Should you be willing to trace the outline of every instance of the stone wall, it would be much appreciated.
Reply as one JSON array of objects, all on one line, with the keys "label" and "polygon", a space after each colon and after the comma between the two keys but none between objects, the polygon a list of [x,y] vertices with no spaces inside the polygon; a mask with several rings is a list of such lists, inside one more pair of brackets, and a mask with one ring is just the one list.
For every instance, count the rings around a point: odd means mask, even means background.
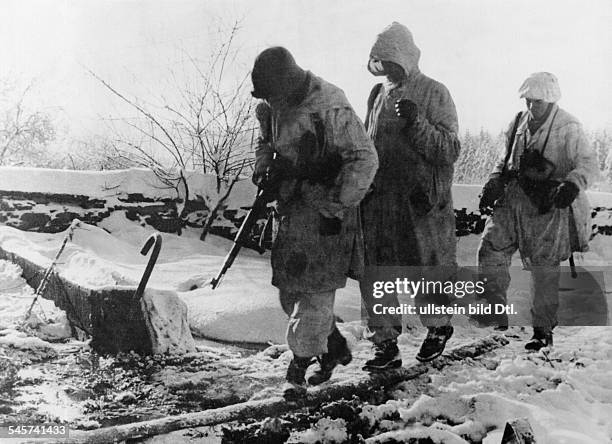
[{"label": "stone wall", "polygon": [[[114,212],[122,212],[128,220],[149,225],[158,231],[169,233],[179,233],[185,227],[201,228],[209,212],[205,203],[201,198],[187,203],[187,216],[182,220],[178,218],[177,208],[182,202],[178,199],[167,198],[155,199],[136,193],[122,197],[104,198],[93,198],[81,195],[12,191],[0,191],[0,223],[27,231],[56,233],[66,230],[73,219],[77,218],[89,224],[96,225]],[[248,210],[248,206],[223,210],[212,228],[210,233],[233,239]],[[483,231],[486,220],[478,211],[463,208],[455,210],[457,236],[479,234]],[[593,208],[593,234],[612,235],[612,208],[600,206]],[[260,232],[256,228],[251,238],[254,244],[257,240]],[[262,220],[258,226],[264,225]]]},{"label": "stone wall", "polygon": [[[183,203],[178,199],[165,198],[157,200],[138,194],[134,194],[110,199],[96,198],[80,195],[58,194],[34,192],[0,191],[0,223],[26,231],[55,233],[66,230],[75,217],[89,224],[96,225],[114,212],[122,212],[128,220],[149,225],[160,232],[179,233],[184,226],[202,227],[209,211],[203,200],[188,201],[189,212],[184,221],[178,218],[177,205]],[[246,209],[237,208],[223,211],[217,224],[213,225],[212,233],[231,238],[235,231],[243,219]],[[225,221],[231,221],[228,225]]]}]

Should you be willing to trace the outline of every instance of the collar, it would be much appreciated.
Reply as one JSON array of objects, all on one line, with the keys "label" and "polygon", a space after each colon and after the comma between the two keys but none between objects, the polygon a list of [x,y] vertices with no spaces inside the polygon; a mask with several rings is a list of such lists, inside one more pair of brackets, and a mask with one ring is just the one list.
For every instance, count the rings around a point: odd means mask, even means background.
[{"label": "collar", "polygon": [[555,104],[554,103],[550,103],[546,111],[542,117],[538,120],[534,119],[530,112],[528,115],[528,122],[527,122],[530,133],[533,134],[540,128],[543,126],[550,116]]}]

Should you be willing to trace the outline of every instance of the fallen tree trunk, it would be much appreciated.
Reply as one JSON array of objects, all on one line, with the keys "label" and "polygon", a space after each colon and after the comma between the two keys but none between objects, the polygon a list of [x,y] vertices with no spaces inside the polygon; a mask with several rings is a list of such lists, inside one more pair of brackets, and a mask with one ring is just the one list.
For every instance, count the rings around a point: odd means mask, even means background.
[{"label": "fallen tree trunk", "polygon": [[[407,367],[402,367],[377,374],[364,374],[362,378],[339,382],[325,386],[309,389],[307,399],[297,404],[289,404],[280,397],[273,397],[265,400],[244,402],[220,408],[168,417],[88,431],[73,431],[68,439],[61,441],[67,443],[97,443],[104,444],[163,434],[182,429],[215,425],[247,418],[258,419],[270,416],[275,417],[287,412],[301,408],[339,399],[368,394],[374,389],[383,386],[389,386],[411,379],[428,372],[430,367],[426,364],[415,363]],[[436,368],[442,368],[468,357],[476,357],[505,345],[509,342],[504,336],[492,335],[451,350],[436,360]]]}]

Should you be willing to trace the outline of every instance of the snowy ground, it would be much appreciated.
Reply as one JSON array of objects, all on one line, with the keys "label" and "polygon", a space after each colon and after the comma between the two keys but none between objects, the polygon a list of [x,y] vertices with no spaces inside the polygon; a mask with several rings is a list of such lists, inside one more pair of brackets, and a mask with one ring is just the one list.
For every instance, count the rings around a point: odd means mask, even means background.
[{"label": "snowy ground", "polygon": [[[283,344],[286,321],[270,283],[269,257],[244,249],[219,289],[214,291],[205,284],[216,273],[231,243],[213,236],[203,244],[198,233],[187,231],[181,236],[164,234],[162,251],[146,291],[173,291],[189,307],[189,322],[198,345],[198,352],[180,357],[157,356],[146,358],[130,355],[102,359],[91,352],[87,344],[70,338],[64,314],[46,300],[41,300],[24,330],[17,328],[33,296],[16,265],[0,260],[0,423],[18,420],[59,420],[83,429],[192,411],[276,395],[291,354],[278,344],[261,352],[206,341],[210,339],[236,343]],[[498,443],[505,420],[527,416],[540,443],[604,443],[612,440],[612,389],[609,376],[612,371],[612,330],[608,327],[560,327],[556,331],[554,348],[546,353],[526,354],[522,348],[531,331],[514,327],[507,333],[511,344],[487,355],[439,370],[434,365],[426,377],[390,389],[379,406],[366,400],[358,406],[361,422],[370,421],[368,439],[407,441],[412,437],[429,436],[435,442],[456,443],[471,442]],[[66,278],[89,287],[136,287],[147,260],[138,250],[152,231],[115,213],[98,227],[86,226],[78,230],[61,257],[58,271]],[[596,277],[602,290],[599,294],[584,294],[572,287],[574,281],[566,277],[562,284],[560,317],[565,324],[575,325],[594,312],[604,323],[611,318],[612,296],[612,237],[597,235],[591,243],[591,251],[576,258],[584,279],[595,267],[602,272]],[[360,306],[357,285],[352,281],[338,293],[336,310],[355,355],[355,362],[334,375],[335,381],[361,375],[361,363],[371,356],[370,344],[361,339]],[[0,245],[44,266],[54,257],[64,234],[25,233],[9,227],[0,227]],[[291,431],[293,442],[333,442],[334,435],[341,442],[352,426],[340,418],[328,418],[313,427],[294,427]],[[400,340],[405,363],[410,364],[425,334],[415,317],[406,317],[407,330]],[[510,299],[528,305],[529,279],[515,257]],[[488,332],[468,326],[465,318],[456,317],[457,332],[448,347],[468,343]],[[461,265],[474,265],[478,236],[459,238],[458,260]],[[155,439],[150,442],[203,442],[203,431],[180,432]],[[466,186],[463,193],[456,193],[456,206],[473,208],[475,187]],[[611,207],[609,195],[593,194],[594,205]],[[220,440],[218,431],[207,432],[214,443]]]},{"label": "snowy ground", "polygon": [[[20,270],[14,264],[0,261],[0,390],[0,422],[18,420],[59,420],[84,429],[193,411],[277,395],[291,354],[279,345],[258,353],[198,340],[198,352],[181,358],[122,356],[102,359],[92,354],[87,345],[69,338],[63,314],[45,299],[34,310],[38,318],[23,332],[15,329],[34,294],[20,276]],[[372,421],[367,435],[374,442],[408,441],[412,437],[429,437],[435,442],[457,443],[470,442],[498,443],[506,420],[527,416],[540,443],[606,443],[612,438],[612,390],[609,375],[612,370],[612,329],[605,327],[558,327],[555,346],[549,353],[528,354],[522,349],[531,332],[515,327],[509,333],[510,345],[480,358],[465,361],[441,370],[432,369],[425,378],[392,388],[383,399],[385,405],[362,403],[358,414],[362,421]],[[198,288],[216,271],[229,245],[226,241],[212,237],[204,246],[190,233],[181,238],[164,234],[164,249],[149,285],[153,290],[175,291],[189,306],[192,331],[231,341],[282,343],[285,320],[277,306],[275,291],[269,287],[268,258],[246,250],[220,289]],[[138,247],[151,232],[141,226],[110,218],[105,227],[112,235],[94,226],[78,231],[62,257],[60,272],[74,280],[92,286],[136,286],[146,260],[138,254]],[[360,375],[362,362],[371,356],[370,344],[361,339],[362,328],[355,286],[353,282],[341,292],[339,313],[347,322],[340,327],[348,337],[355,355],[355,362],[337,372],[331,383]],[[4,247],[16,249],[42,264],[54,255],[63,235],[25,233],[1,226],[0,241]],[[290,432],[292,442],[341,442],[353,431],[345,419],[327,418],[309,428],[295,427]],[[153,442],[201,442],[205,432],[212,442],[220,442],[220,430],[184,431],[149,440]],[[420,328],[411,328],[399,338],[406,365],[411,363],[425,332]],[[465,344],[486,334],[486,330],[460,326],[449,347]],[[611,251],[602,246],[608,239],[603,237],[581,261],[601,264]],[[466,265],[478,239],[469,237],[460,239],[460,258]],[[409,325],[418,326],[417,319],[407,319]],[[609,306],[610,292],[604,293]]]},{"label": "snowy ground", "polygon": [[[311,412],[312,422],[304,429],[304,418],[292,414],[281,418],[291,424],[289,442],[309,443],[322,442],[343,442],[354,440],[357,431],[369,442],[428,442],[454,444],[477,443],[500,444],[505,422],[520,418],[527,418],[539,444],[609,443],[612,438],[612,382],[609,377],[612,370],[612,331],[605,327],[564,327],[557,330],[557,343],[553,349],[531,354],[525,353],[523,346],[530,333],[520,328],[511,328],[506,335],[511,342],[508,346],[474,359],[468,359],[440,370],[433,364],[429,372],[420,378],[390,388],[383,397],[383,404],[367,401],[359,403],[352,413],[318,415]],[[147,440],[148,444],[207,442],[220,442],[223,431],[217,429],[201,428],[179,431]],[[360,367],[371,354],[368,343],[357,341],[352,343],[356,362],[339,370],[330,383],[354,377],[361,372]],[[410,364],[422,338],[422,332],[416,330],[400,335],[400,347],[406,364]],[[488,332],[479,329],[459,328],[451,346],[466,343]],[[265,391],[266,396],[277,395],[278,389]],[[416,438],[431,438],[432,441],[415,441]],[[349,326],[345,333],[356,329]]]},{"label": "snowy ground", "polygon": [[[608,443],[612,437],[612,332],[609,327],[563,327],[557,329],[555,347],[539,353],[527,354],[522,347],[530,332],[514,326],[507,333],[510,344],[478,358],[465,360],[440,370],[433,364],[429,372],[418,379],[392,387],[376,404],[373,399],[360,402],[353,422],[331,415],[309,425],[290,428],[290,442],[342,442],[358,429],[369,442],[407,442],[412,438],[429,438],[438,443],[499,443],[506,420],[527,417],[539,443]],[[91,353],[86,344],[74,340],[60,341],[67,336],[60,333],[62,313],[43,300],[44,313],[38,305],[34,312],[53,323],[30,324],[26,334],[15,328],[32,298],[32,291],[19,276],[18,266],[0,260],[0,286],[3,296],[0,311],[4,314],[0,334],[0,421],[62,421],[79,428],[90,428],[204,409],[247,400],[276,396],[291,354],[281,345],[257,353],[200,342],[197,353],[177,358],[156,356],[148,358],[126,355],[113,358],[100,358]],[[354,363],[339,369],[329,384],[362,375],[361,366],[371,355],[370,344],[361,339],[363,329],[358,321],[340,325],[355,355]],[[222,428],[184,430],[149,439],[148,443],[221,442]],[[400,346],[405,364],[410,365],[423,337],[423,329],[413,327],[400,337]],[[448,347],[468,343],[490,332],[485,329],[459,327]],[[53,325],[51,336],[43,327]]]}]

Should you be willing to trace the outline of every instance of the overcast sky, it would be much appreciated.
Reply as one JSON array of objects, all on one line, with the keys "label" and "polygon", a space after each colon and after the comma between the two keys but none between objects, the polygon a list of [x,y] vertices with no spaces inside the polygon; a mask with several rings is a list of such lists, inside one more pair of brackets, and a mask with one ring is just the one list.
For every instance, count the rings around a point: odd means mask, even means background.
[{"label": "overcast sky", "polygon": [[523,105],[516,91],[526,76],[535,71],[550,71],[558,76],[563,96],[559,104],[576,116],[590,129],[612,127],[612,0],[401,0],[397,1],[325,0],[192,1],[2,0],[0,4],[1,76],[38,78],[37,100],[51,110],[60,107],[73,132],[95,131],[100,127],[99,118],[120,111],[115,102],[83,69],[90,68],[127,93],[162,92],[169,65],[180,63],[186,53],[197,56],[209,52],[214,35],[213,20],[243,19],[240,34],[241,60],[231,67],[237,76],[248,71],[256,54],[270,45],[284,45],[293,52],[299,64],[341,87],[359,114],[363,116],[369,90],[377,80],[366,71],[366,64],[370,48],[377,33],[394,20],[409,26],[421,51],[421,71],[447,85],[456,103],[461,129],[500,131]]}]

